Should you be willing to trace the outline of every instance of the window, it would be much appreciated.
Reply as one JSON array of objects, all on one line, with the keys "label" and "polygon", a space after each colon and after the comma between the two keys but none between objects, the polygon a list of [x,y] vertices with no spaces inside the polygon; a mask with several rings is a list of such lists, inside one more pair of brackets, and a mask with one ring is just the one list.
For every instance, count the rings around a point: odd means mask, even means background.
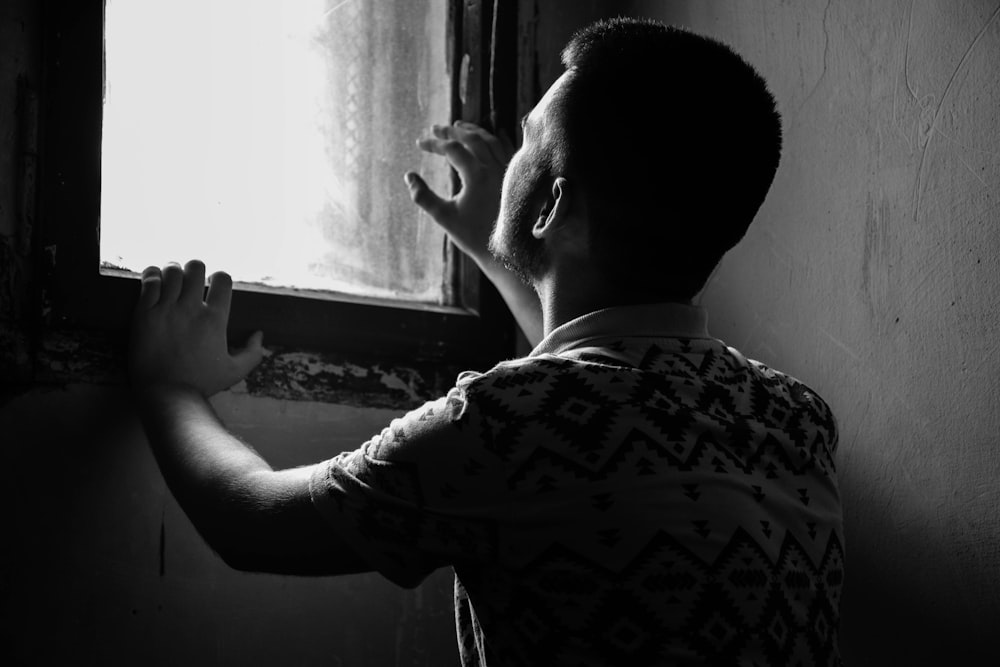
[{"label": "window", "polygon": [[[230,331],[236,341],[257,327],[266,331],[267,346],[354,355],[390,363],[431,364],[444,370],[492,364],[512,351],[513,324],[500,299],[476,269],[423,220],[410,225],[413,236],[383,244],[381,260],[361,259],[345,276],[321,269],[314,276],[301,267],[322,266],[310,258],[280,277],[269,266],[232,269],[236,279],[258,284],[237,284]],[[187,259],[192,253],[127,260],[114,246],[115,229],[141,213],[115,212],[119,202],[106,199],[129,188],[128,175],[104,174],[108,188],[103,206],[109,216],[107,230],[102,230],[102,110],[106,92],[109,116],[118,111],[114,76],[127,80],[114,61],[116,5],[135,5],[137,0],[109,0],[107,90],[103,69],[104,3],[99,0],[50,0],[46,5],[46,67],[42,209],[43,299],[51,329],[110,333],[112,341],[123,336],[139,282],[115,266],[139,270],[142,264]],[[513,118],[513,15],[503,8],[494,21],[494,7],[517,4],[476,1],[377,3],[355,0],[363,19],[396,21],[396,30],[412,32],[412,43],[439,40],[446,71],[446,106],[451,116],[479,121],[494,114],[508,128]],[[398,123],[403,103],[394,108],[378,95],[396,95],[399,88],[378,73],[385,46],[374,33],[359,42],[367,57],[349,66],[367,68],[369,78],[357,84],[371,100],[360,103],[382,125],[359,129],[359,138],[332,137],[323,149],[360,147],[342,160],[370,161],[360,171],[369,173],[365,183],[330,182],[329,175],[358,169],[358,165],[326,161],[309,183],[291,182],[290,188],[342,187],[339,198],[329,196],[319,210],[334,200],[352,215],[341,215],[346,242],[363,244],[386,230],[371,235],[372,225],[387,225],[395,214],[386,212],[384,190],[406,197],[402,171],[419,166],[420,153],[412,148],[414,129]],[[246,178],[202,195],[202,206],[225,194],[230,217],[237,219],[255,207],[267,209],[261,219],[289,219],[286,209],[304,202],[261,204],[254,190],[273,177],[245,165]],[[304,0],[279,4],[322,13],[355,11],[341,0]],[[397,274],[393,283],[379,283],[383,274],[355,269],[378,264],[418,263]],[[279,148],[254,125],[244,125],[242,131],[253,135],[265,157]],[[314,57],[334,47],[320,39],[306,50],[312,68],[335,67]],[[202,22],[205,3],[185,2],[187,16],[173,20]],[[308,240],[328,234],[336,216],[328,211]],[[433,119],[442,94],[438,91],[424,118],[413,121],[420,128]],[[427,249],[417,262],[411,262],[414,237],[421,237]],[[122,140],[109,125],[106,147],[110,152]],[[339,74],[307,72],[305,77],[340,76],[346,80],[358,74],[341,70]],[[227,260],[208,257],[209,270],[229,269]],[[149,153],[167,150],[169,142],[157,143],[155,127]],[[292,155],[290,162],[303,166],[318,155]],[[397,149],[388,139],[407,145],[408,158],[393,154]],[[298,13],[283,18],[292,33],[301,17]],[[239,142],[236,136],[220,139],[222,152]],[[239,21],[267,21],[246,11]],[[410,12],[423,7],[418,29]],[[315,221],[315,206],[298,217]],[[203,89],[186,101],[196,104],[206,93]],[[243,163],[252,162],[253,150],[240,156]],[[293,116],[281,123],[300,123],[302,116]],[[267,87],[266,75],[259,72],[258,84]],[[157,30],[166,31],[159,11]],[[319,132],[333,132],[329,124],[319,126]],[[241,8],[266,4],[238,2]],[[407,197],[402,208],[414,214]],[[216,56],[225,64],[231,53]],[[438,174],[441,184],[453,175]],[[185,48],[174,36],[174,49]],[[333,113],[351,113],[347,106]],[[320,105],[317,114],[331,110]]]},{"label": "window", "polygon": [[452,304],[443,233],[411,203],[401,177],[404,168],[418,168],[437,191],[447,193],[451,178],[445,160],[419,152],[413,141],[432,123],[447,122],[452,114],[447,46],[448,0],[412,0],[401,4],[356,0],[172,0],[107,0],[105,10],[105,95],[102,144],[101,265],[140,271],[145,266],[195,254],[212,267],[224,267],[236,281],[446,305]]}]

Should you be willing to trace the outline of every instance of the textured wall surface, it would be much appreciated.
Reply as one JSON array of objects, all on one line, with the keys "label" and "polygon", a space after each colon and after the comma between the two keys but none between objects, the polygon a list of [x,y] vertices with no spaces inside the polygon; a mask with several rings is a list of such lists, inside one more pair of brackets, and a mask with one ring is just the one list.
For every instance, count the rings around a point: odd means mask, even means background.
[{"label": "textured wall surface", "polygon": [[[672,20],[731,42],[769,78],[785,117],[786,150],[775,186],[745,242],[728,257],[706,297],[715,336],[813,385],[835,408],[842,426],[840,464],[849,551],[843,645],[849,665],[993,664],[982,657],[1000,619],[1000,435],[998,331],[1000,232],[1000,2],[996,0],[740,0],[656,0],[621,2],[520,0],[534,66],[524,92],[546,87],[559,73],[557,52],[573,29],[589,19],[625,11]],[[19,664],[241,664],[456,665],[449,573],[443,570],[414,592],[401,591],[374,575],[315,580],[232,573],[206,549],[165,489],[120,388],[80,384],[61,388],[39,387],[0,405],[5,548],[0,551],[3,652]],[[278,466],[302,464],[353,446],[385,425],[394,411],[261,398],[231,392],[216,401],[222,417]],[[0,41],[0,99],[12,100],[16,74],[28,71],[13,38]],[[17,36],[34,14],[24,0],[17,16],[0,13],[4,34]],[[1,185],[0,236],[14,233],[10,187]],[[13,146],[10,109],[0,109],[0,146]]]},{"label": "textured wall surface", "polygon": [[714,336],[813,385],[833,406],[841,425],[840,474],[846,521],[848,558],[842,646],[850,664],[974,664],[956,659],[1000,656],[1000,650],[987,646],[1000,620],[1000,343],[1000,3],[995,0],[751,1],[634,2],[633,12],[667,19],[728,41],[760,69],[771,84],[784,116],[786,141],[782,166],[766,203],[742,245],[730,253],[706,297]]}]

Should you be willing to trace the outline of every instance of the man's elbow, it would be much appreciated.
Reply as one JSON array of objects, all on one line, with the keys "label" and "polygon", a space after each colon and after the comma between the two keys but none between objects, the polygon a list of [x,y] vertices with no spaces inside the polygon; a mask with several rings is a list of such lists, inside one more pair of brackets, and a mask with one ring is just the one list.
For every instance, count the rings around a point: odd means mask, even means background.
[{"label": "man's elbow", "polygon": [[282,563],[279,545],[268,545],[267,549],[256,540],[248,539],[247,533],[232,522],[216,526],[210,530],[201,530],[201,535],[211,550],[229,567],[238,571],[252,573],[281,573],[289,569],[289,563]]},{"label": "man's elbow", "polygon": [[259,553],[237,550],[218,551],[217,554],[229,567],[240,572],[298,576],[333,576],[369,572],[370,568],[355,565],[347,561],[341,562],[336,559],[325,558],[315,554],[304,554],[286,555],[271,553]]},{"label": "man's elbow", "polygon": [[198,531],[206,545],[227,565],[233,569],[246,572],[259,572],[261,564],[259,555],[254,553],[240,540],[235,538],[227,528],[216,526],[210,527],[203,525],[197,526]]},{"label": "man's elbow", "polygon": [[338,539],[313,506],[305,485],[308,475],[301,468],[278,473],[270,472],[255,475],[234,492],[226,494],[208,511],[201,513],[198,529],[207,543],[230,568],[245,572],[299,575],[334,575],[371,571],[366,561],[355,553],[345,541]]},{"label": "man's elbow", "polygon": [[274,565],[269,558],[256,554],[242,550],[230,548],[217,548],[213,547],[213,549],[223,562],[229,567],[240,572],[253,573],[276,573]]},{"label": "man's elbow", "polygon": [[241,572],[301,576],[332,576],[368,572],[373,569],[348,550],[328,551],[324,549],[311,549],[278,539],[266,543],[250,540],[242,540],[229,535],[209,540],[209,545],[227,566]]}]

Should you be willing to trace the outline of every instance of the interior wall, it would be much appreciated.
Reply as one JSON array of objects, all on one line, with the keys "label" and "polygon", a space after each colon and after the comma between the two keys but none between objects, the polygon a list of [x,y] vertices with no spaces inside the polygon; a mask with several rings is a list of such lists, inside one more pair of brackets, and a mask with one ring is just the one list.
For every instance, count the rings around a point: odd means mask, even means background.
[{"label": "interior wall", "polygon": [[782,164],[768,199],[742,244],[728,255],[705,297],[712,333],[758,359],[803,379],[830,402],[840,422],[839,472],[846,519],[847,571],[843,609],[843,646],[848,665],[987,664],[999,654],[992,639],[1000,618],[1000,436],[1000,307],[1000,5],[996,0],[845,0],[647,1],[632,2],[631,13],[669,20],[728,42],[760,69],[772,87],[784,117],[785,145]]},{"label": "interior wall", "polygon": [[[450,570],[441,569],[412,591],[400,589],[377,574],[306,578],[242,573],[229,569],[204,543],[167,490],[122,387],[75,384],[62,387],[37,387],[0,406],[0,431],[3,447],[4,560],[3,601],[4,664],[22,665],[337,665],[426,667],[457,664]],[[355,447],[388,424],[398,411],[254,397],[232,390],[212,400],[222,420],[277,468],[313,463]]]},{"label": "interior wall", "polygon": [[[1000,6],[996,0],[857,0],[637,1],[521,0],[523,45],[534,62],[520,88],[529,98],[559,75],[558,51],[575,28],[595,18],[626,12],[672,20],[730,41],[766,74],[785,116],[786,149],[776,184],[746,240],[729,255],[706,296],[714,335],[814,386],[833,405],[841,424],[840,474],[847,520],[848,576],[844,605],[844,649],[849,664],[953,664],[984,649],[1000,616],[998,451],[998,200],[1000,196],[1000,86],[993,70],[1000,54]],[[449,571],[441,571],[415,592],[400,591],[374,574],[315,580],[233,573],[206,549],[166,491],[120,386],[76,384],[32,387],[15,398],[0,399],[0,452],[6,524],[0,584],[5,652],[18,664],[243,664],[456,665]],[[231,391],[215,401],[222,417],[276,465],[303,464],[354,446],[383,427],[395,411],[262,398]],[[1,174],[13,173],[11,91],[18,74],[38,75],[30,62],[34,2],[11,0],[0,12]],[[0,242],[14,238],[9,181],[0,178]],[[10,302],[10,291],[0,291],[0,324]]]}]

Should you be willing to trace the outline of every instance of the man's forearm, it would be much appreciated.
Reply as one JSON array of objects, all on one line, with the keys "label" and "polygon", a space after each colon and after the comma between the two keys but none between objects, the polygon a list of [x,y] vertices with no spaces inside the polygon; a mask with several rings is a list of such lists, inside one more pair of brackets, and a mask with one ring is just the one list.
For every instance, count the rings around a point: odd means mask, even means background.
[{"label": "man's forearm", "polygon": [[249,479],[254,473],[271,470],[270,466],[250,448],[228,432],[204,397],[196,390],[181,386],[169,385],[141,389],[136,392],[138,406],[146,434],[162,473],[171,491],[191,520],[213,547],[220,549],[220,530],[242,510],[253,503]]}]

